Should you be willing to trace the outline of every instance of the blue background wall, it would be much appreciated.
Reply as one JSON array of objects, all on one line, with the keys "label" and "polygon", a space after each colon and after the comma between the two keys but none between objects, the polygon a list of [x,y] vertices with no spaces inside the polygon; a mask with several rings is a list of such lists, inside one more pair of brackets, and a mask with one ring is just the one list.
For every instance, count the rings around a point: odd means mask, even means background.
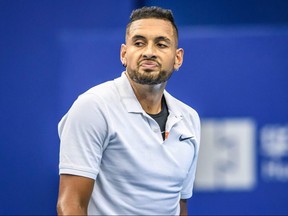
[{"label": "blue background wall", "polygon": [[[0,168],[1,172],[0,183],[0,214],[55,214],[58,186],[58,160],[59,142],[57,132],[57,123],[78,95],[93,85],[118,76],[123,69],[119,60],[119,48],[124,39],[125,27],[132,9],[145,5],[158,5],[173,9],[180,30],[181,44],[185,49],[185,61],[181,71],[172,77],[167,90],[197,109],[202,118],[251,117],[256,121],[259,131],[267,124],[288,125],[288,119],[288,74],[288,32],[288,1],[223,1],[136,1],[128,0],[116,1],[65,0],[61,1],[11,0],[0,0]],[[288,192],[288,179],[284,179],[280,182],[273,180],[265,180],[261,174],[260,162],[266,159],[260,153],[260,142],[257,137],[257,182],[254,190],[243,192],[205,192],[195,190],[194,196],[189,203],[191,213],[239,214],[252,213],[264,214],[279,213],[288,214],[287,200]],[[282,161],[287,162],[286,154]]]}]

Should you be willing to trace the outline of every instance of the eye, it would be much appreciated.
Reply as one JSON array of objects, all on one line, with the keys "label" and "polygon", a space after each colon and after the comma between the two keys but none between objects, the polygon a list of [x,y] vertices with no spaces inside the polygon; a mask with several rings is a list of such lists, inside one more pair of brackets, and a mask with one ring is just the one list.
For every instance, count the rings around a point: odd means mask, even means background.
[{"label": "eye", "polygon": [[162,43],[158,43],[157,46],[160,48],[167,48],[168,46],[166,44]]},{"label": "eye", "polygon": [[144,46],[144,42],[138,41],[137,41],[133,44],[137,47],[140,47]]}]

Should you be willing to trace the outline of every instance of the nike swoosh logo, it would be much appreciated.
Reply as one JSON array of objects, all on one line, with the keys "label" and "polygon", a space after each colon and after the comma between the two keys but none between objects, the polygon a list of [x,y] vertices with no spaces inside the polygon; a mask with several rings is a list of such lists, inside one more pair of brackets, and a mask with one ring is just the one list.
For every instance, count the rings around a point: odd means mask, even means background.
[{"label": "nike swoosh logo", "polygon": [[187,140],[193,138],[192,136],[188,137],[181,137],[183,136],[182,134],[179,138],[179,141],[182,141]]}]

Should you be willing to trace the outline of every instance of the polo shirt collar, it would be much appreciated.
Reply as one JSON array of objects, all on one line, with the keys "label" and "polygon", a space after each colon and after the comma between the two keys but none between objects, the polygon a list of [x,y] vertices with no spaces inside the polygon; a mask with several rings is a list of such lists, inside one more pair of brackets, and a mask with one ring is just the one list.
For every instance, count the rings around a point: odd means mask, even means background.
[{"label": "polo shirt collar", "polygon": [[[127,76],[124,71],[123,73],[122,71],[121,77],[118,78],[114,80],[121,98],[121,101],[128,112],[135,113],[141,113],[146,114],[138,100],[128,79]],[[175,98],[169,94],[165,89],[164,91],[164,96],[168,107],[169,113],[179,120],[182,119],[183,114],[182,116],[181,110],[177,109],[177,105],[175,103]]]},{"label": "polo shirt collar", "polygon": [[181,111],[178,109],[177,109],[178,107],[176,103],[175,102],[176,99],[165,90],[164,91],[164,95],[167,105],[169,113],[175,116],[176,118],[181,119],[182,119],[183,115]]},{"label": "polo shirt collar", "polygon": [[126,72],[122,72],[121,77],[118,78],[114,80],[119,93],[121,98],[120,97],[121,101],[128,112],[135,113],[144,113],[144,111],[136,96],[130,83],[125,73]]}]

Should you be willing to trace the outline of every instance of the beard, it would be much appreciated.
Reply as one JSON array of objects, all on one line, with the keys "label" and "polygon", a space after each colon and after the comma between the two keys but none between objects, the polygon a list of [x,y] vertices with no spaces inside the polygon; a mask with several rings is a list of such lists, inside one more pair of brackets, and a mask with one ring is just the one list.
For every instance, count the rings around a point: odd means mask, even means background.
[{"label": "beard", "polygon": [[167,82],[171,76],[172,75],[172,71],[162,70],[161,66],[160,64],[159,71],[157,71],[149,69],[145,69],[141,71],[139,65],[138,66],[136,70],[132,70],[127,68],[126,70],[130,78],[131,79],[137,83],[139,84],[148,85],[155,85]]}]

